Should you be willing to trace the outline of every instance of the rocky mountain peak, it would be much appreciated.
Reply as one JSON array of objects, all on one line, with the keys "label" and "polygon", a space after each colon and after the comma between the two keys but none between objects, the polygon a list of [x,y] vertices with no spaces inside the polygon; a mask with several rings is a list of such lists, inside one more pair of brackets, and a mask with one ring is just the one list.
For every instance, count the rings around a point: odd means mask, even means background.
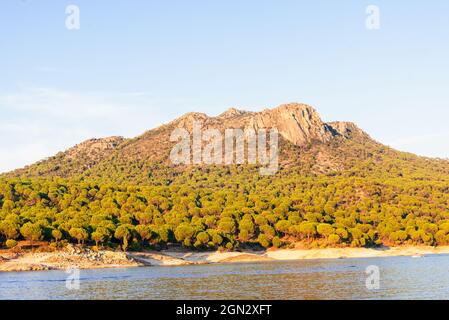
[{"label": "rocky mountain peak", "polygon": [[174,125],[179,128],[185,128],[189,130],[190,131],[192,127],[193,122],[195,121],[204,122],[208,120],[209,118],[206,114],[197,112],[189,112],[178,118],[170,123]]},{"label": "rocky mountain peak", "polygon": [[218,116],[218,118],[228,118],[237,117],[248,113],[247,111],[239,110],[235,108],[229,108],[229,109]]},{"label": "rocky mountain peak", "polygon": [[188,113],[172,122],[176,128],[184,128],[191,132],[194,121],[201,122],[203,128],[217,128],[221,130],[228,128],[239,128],[246,129],[250,128],[255,130],[275,128],[284,139],[298,146],[303,146],[312,142],[327,142],[336,136],[341,136],[348,139],[352,137],[354,133],[358,133],[363,132],[354,124],[347,122],[340,122],[326,123],[322,121],[318,112],[312,107],[306,104],[297,103],[284,104],[272,109],[266,109],[260,112],[251,112],[239,110],[235,108],[231,108],[216,117],[210,117],[203,113]]},{"label": "rocky mountain peak", "polygon": [[267,128],[277,128],[280,135],[295,145],[301,146],[313,141],[318,141],[325,142],[330,140],[333,136],[332,132],[321,119],[318,113],[310,106],[304,104],[294,103],[285,104],[273,109],[268,109],[254,115],[254,117],[249,121],[248,125],[254,129]]}]

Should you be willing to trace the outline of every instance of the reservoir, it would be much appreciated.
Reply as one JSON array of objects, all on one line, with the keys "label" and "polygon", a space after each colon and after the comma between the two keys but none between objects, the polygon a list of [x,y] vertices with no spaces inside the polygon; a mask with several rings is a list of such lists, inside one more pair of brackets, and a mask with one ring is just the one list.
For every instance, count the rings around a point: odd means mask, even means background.
[{"label": "reservoir", "polygon": [[[67,286],[69,274],[63,271],[13,272],[0,272],[0,299],[183,299],[364,299],[449,299],[449,255],[430,255],[421,258],[405,257],[393,257],[350,259],[334,259],[221,264],[176,266],[170,267],[146,267],[111,269],[79,270],[79,288]],[[369,289],[366,284],[370,275],[365,272],[374,266],[379,270],[379,289]]]}]

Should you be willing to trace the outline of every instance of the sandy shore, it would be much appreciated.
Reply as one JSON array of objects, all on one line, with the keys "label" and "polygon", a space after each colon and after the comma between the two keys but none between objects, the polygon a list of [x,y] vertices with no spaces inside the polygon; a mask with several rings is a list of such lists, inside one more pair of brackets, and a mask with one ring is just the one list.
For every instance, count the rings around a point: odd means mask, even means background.
[{"label": "sandy shore", "polygon": [[313,259],[329,259],[352,258],[390,257],[395,256],[406,256],[421,257],[426,255],[439,254],[449,254],[449,246],[433,247],[428,246],[416,247],[404,247],[392,247],[370,248],[337,248],[317,249],[303,250],[305,249],[278,250],[268,251],[267,256],[276,260],[290,260]]},{"label": "sandy shore", "polygon": [[55,252],[34,253],[30,252],[19,254],[10,253],[6,254],[0,252],[0,271],[23,271],[46,270],[63,270],[70,268],[90,269],[97,268],[116,268],[146,266],[172,266],[217,263],[228,263],[264,261],[285,260],[328,259],[406,256],[420,257],[433,254],[449,254],[449,245],[440,247],[386,247],[373,249],[363,248],[339,248],[317,249],[283,249],[263,251],[227,252],[191,252],[180,250],[149,251],[128,253],[108,251],[95,251],[88,249],[71,248]]},{"label": "sandy shore", "polygon": [[254,252],[255,251],[235,252],[190,252],[174,251],[168,250],[155,253],[151,252],[129,254],[130,256],[153,265],[163,265],[161,266],[212,263],[243,262],[259,261],[290,260],[325,259],[362,258],[378,257],[407,256],[420,257],[433,254],[449,254],[449,246],[435,247],[426,247],[385,247],[372,249],[368,248],[337,248],[315,249],[283,249]]}]

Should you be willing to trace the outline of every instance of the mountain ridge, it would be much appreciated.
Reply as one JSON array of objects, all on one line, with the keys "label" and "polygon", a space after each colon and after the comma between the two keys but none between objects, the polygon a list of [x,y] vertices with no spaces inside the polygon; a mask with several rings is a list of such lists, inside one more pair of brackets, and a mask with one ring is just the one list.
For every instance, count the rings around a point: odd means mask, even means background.
[{"label": "mountain ridge", "polygon": [[279,131],[280,145],[279,152],[280,170],[295,167],[299,170],[313,174],[327,174],[348,170],[357,165],[362,165],[364,161],[371,160],[370,166],[380,165],[382,156],[388,153],[390,157],[401,157],[402,153],[381,144],[374,140],[354,123],[341,121],[324,122],[317,111],[311,106],[301,103],[286,103],[272,109],[265,109],[259,112],[239,110],[233,107],[216,116],[209,116],[203,113],[189,112],[165,124],[149,130],[134,138],[112,137],[87,140],[65,151],[31,165],[9,172],[6,176],[27,178],[38,177],[55,177],[98,180],[124,183],[151,184],[151,174],[169,170],[176,172],[168,175],[172,175],[183,170],[191,170],[191,167],[173,165],[168,156],[175,143],[169,140],[174,129],[182,128],[191,133],[194,121],[199,121],[204,129],[214,128],[221,132],[229,128],[252,129],[275,128]]},{"label": "mountain ridge", "polygon": [[[78,174],[90,169],[96,165],[112,156],[118,151],[122,151],[132,158],[140,159],[146,157],[153,161],[166,161],[168,155],[167,151],[172,145],[169,140],[169,134],[176,128],[184,128],[191,132],[193,121],[201,121],[204,129],[211,128],[217,128],[222,131],[227,128],[257,129],[266,128],[277,128],[281,137],[297,146],[303,146],[314,141],[325,143],[339,135],[347,139],[352,137],[344,132],[341,125],[333,128],[331,124],[322,121],[317,111],[309,105],[297,103],[282,104],[274,109],[268,109],[258,112],[245,111],[231,108],[217,116],[209,116],[203,113],[191,112],[185,114],[168,123],[149,130],[134,138],[126,139],[122,137],[110,137],[95,139],[89,139],[51,157],[40,161],[24,168],[14,170],[11,174],[17,176],[36,176],[31,171],[37,171],[39,176],[46,175],[68,177]],[[353,131],[362,132],[354,124]],[[65,170],[59,169],[64,166],[69,168]]]}]

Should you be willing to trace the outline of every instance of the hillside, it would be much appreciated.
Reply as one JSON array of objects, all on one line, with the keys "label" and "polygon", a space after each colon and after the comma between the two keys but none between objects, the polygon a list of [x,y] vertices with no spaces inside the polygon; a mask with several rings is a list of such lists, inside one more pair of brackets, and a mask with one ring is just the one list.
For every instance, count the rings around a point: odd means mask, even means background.
[{"label": "hillside", "polygon": [[324,123],[317,112],[312,107],[302,104],[286,104],[273,109],[260,112],[248,112],[231,109],[216,117],[212,117],[199,113],[189,113],[167,124],[148,131],[132,140],[116,137],[89,140],[55,156],[32,165],[15,171],[8,175],[22,178],[39,177],[57,177],[99,181],[105,183],[113,183],[143,185],[154,183],[154,178],[166,177],[170,179],[179,172],[193,169],[183,166],[174,166],[168,156],[175,143],[170,141],[170,135],[175,128],[184,128],[191,132],[193,121],[201,121],[203,129],[217,128],[221,132],[228,128],[254,129],[265,128],[277,128],[280,135],[280,169],[285,170],[293,167],[301,172],[314,174],[331,173],[339,173],[365,163],[366,169],[377,170],[376,166],[389,159],[404,160],[404,169],[410,165],[432,169],[440,170],[434,165],[429,168],[426,160],[402,153],[399,153],[376,142],[354,124],[345,122]]},{"label": "hillside", "polygon": [[[115,246],[119,244],[136,249],[149,246],[159,248],[171,243],[200,249],[284,246],[299,242],[306,247],[329,246],[335,247],[409,244],[444,245],[449,243],[449,162],[442,160],[425,158],[394,150],[375,141],[353,123],[343,122],[324,123],[312,107],[302,104],[288,104],[260,112],[249,112],[231,109],[214,118],[200,113],[190,113],[132,139],[116,137],[89,140],[53,157],[0,176],[0,242],[22,239],[53,241],[56,247],[67,240]],[[279,171],[271,176],[260,176],[257,165],[174,165],[168,156],[175,143],[169,141],[174,128],[182,128],[191,133],[193,121],[201,121],[203,128],[223,130],[230,128],[277,128],[280,135]]]},{"label": "hillside", "polygon": [[[323,123],[315,110],[309,106],[301,104],[288,104],[277,108],[256,113],[231,109],[216,117],[212,117],[199,113],[189,113],[165,125],[149,131],[134,139],[110,138],[87,141],[55,156],[31,166],[14,171],[13,176],[28,177],[40,177],[57,176],[67,178],[95,178],[104,181],[125,183],[132,182],[137,184],[150,183],[149,176],[152,172],[160,168],[173,167],[169,158],[170,151],[174,144],[170,140],[170,135],[175,128],[184,128],[192,132],[193,121],[201,121],[203,129],[215,128],[223,132],[227,128],[253,128],[257,130],[261,128],[277,128],[281,137],[281,144],[282,148],[281,163],[293,163],[298,161],[304,154],[298,150],[335,142],[340,144],[345,140],[355,140],[359,143],[371,142],[368,136],[352,124],[344,123],[334,123],[334,127],[330,124]],[[326,170],[327,165],[338,168],[343,165],[338,159],[330,160],[334,156],[320,150],[316,164],[319,170]],[[98,145],[103,147],[99,152]]]}]

